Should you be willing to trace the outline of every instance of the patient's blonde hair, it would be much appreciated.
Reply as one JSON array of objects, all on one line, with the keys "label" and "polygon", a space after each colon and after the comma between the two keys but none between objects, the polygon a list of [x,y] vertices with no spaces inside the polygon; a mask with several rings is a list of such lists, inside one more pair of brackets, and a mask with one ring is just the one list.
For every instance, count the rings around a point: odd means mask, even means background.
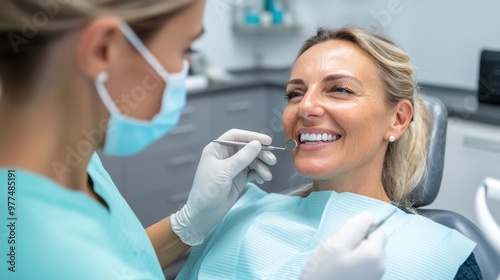
[{"label": "patient's blonde hair", "polygon": [[1,7],[0,12],[0,77],[4,86],[17,86],[29,83],[29,79],[38,65],[42,55],[47,46],[59,36],[76,28],[83,26],[91,20],[101,16],[114,16],[122,19],[129,24],[141,39],[145,40],[156,31],[169,16],[177,12],[195,0],[50,0],[0,0]]},{"label": "patient's blonde hair", "polygon": [[[389,105],[396,105],[400,100],[407,99],[413,104],[413,119],[407,130],[400,139],[388,145],[385,156],[382,174],[382,183],[389,198],[394,202],[411,211],[414,202],[410,195],[425,175],[428,142],[431,125],[430,113],[422,98],[417,92],[418,88],[413,75],[413,68],[408,54],[392,41],[385,37],[359,27],[344,27],[339,29],[318,29],[317,34],[307,39],[299,52],[299,57],[306,51],[314,45],[331,40],[345,40],[355,44],[373,57],[379,69],[379,75],[385,87],[386,93],[386,100]],[[311,189],[304,191],[307,193]]]}]

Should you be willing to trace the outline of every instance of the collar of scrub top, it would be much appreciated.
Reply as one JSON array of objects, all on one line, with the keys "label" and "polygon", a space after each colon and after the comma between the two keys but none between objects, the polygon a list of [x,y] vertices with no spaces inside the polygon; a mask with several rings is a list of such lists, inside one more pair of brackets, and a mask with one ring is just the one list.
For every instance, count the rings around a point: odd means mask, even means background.
[{"label": "collar of scrub top", "polygon": [[500,255],[500,228],[491,214],[488,208],[486,199],[488,198],[500,201],[500,181],[492,178],[486,178],[477,190],[475,204],[476,210],[476,214],[479,222],[479,226],[483,233],[490,243],[498,252]]}]

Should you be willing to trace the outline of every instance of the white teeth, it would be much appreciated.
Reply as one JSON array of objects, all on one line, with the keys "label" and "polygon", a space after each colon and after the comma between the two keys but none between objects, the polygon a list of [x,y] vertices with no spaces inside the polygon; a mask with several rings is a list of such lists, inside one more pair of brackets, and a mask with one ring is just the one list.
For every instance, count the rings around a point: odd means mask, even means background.
[{"label": "white teeth", "polygon": [[299,138],[300,142],[311,141],[334,141],[338,139],[338,137],[339,136],[326,133],[320,134],[313,134],[303,133],[305,134],[301,134]]}]

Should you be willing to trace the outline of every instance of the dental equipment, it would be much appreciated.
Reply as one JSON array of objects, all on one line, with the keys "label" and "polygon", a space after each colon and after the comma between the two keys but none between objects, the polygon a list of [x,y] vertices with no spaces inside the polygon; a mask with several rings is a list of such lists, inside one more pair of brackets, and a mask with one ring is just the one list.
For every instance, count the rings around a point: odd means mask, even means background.
[{"label": "dental equipment", "polygon": [[[264,145],[262,146],[262,150],[281,150],[286,151],[290,153],[296,150],[297,146],[298,146],[297,141],[293,139],[290,139],[286,142],[285,147],[279,147]],[[245,142],[232,141],[222,140],[213,140],[213,142],[218,143],[224,145],[228,145],[241,147],[246,145],[249,143]]]},{"label": "dental equipment", "polygon": [[376,223],[375,223],[369,228],[365,237],[366,238],[374,231],[377,229],[387,221],[389,217],[390,217],[397,212],[396,208],[394,208],[386,217],[380,220]]},{"label": "dental equipment", "polygon": [[500,201],[500,181],[492,178],[485,178],[483,182],[478,189],[476,193],[476,198],[475,202],[476,212],[479,224],[479,227],[494,249],[496,249],[500,254],[500,226],[496,222],[488,208],[487,203],[487,198],[488,198]]}]

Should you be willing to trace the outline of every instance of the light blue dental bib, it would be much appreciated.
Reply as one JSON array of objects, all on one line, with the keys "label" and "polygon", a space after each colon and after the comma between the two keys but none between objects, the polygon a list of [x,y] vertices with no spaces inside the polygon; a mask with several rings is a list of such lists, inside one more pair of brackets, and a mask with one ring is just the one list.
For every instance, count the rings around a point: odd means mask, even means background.
[{"label": "light blue dental bib", "polygon": [[[351,193],[338,193],[331,191],[314,192],[305,198],[276,194],[268,194],[254,185],[248,184],[246,191],[222,221],[209,234],[203,244],[193,248],[187,263],[176,279],[299,279],[303,268],[321,241],[333,234],[350,218],[360,212],[368,212],[374,215],[376,220],[384,218],[395,206],[378,200]],[[396,213],[382,226],[387,235],[386,255],[387,267],[383,279],[453,279],[458,269],[471,253],[476,244],[456,231],[440,225],[422,216],[407,214],[398,208]]]}]

